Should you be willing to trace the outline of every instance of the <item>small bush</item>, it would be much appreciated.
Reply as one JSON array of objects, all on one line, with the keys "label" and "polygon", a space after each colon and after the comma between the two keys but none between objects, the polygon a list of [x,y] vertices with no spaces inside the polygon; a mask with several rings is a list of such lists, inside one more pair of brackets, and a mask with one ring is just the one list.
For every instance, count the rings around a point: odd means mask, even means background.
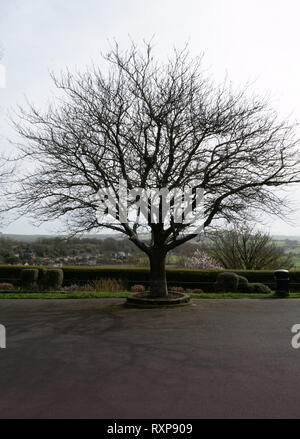
[{"label": "small bush", "polygon": [[218,274],[217,279],[217,280],[214,285],[215,287],[215,291],[218,292],[237,292],[238,288],[239,278],[237,274],[229,272],[225,272]]},{"label": "small bush", "polygon": [[273,292],[269,287],[261,283],[249,283],[248,286],[248,293],[255,294],[272,294]]},{"label": "small bush", "polygon": [[9,289],[13,289],[14,285],[13,287],[13,284],[9,283],[2,282],[1,284],[0,282],[0,291],[9,290]]},{"label": "small bush", "polygon": [[38,277],[39,272],[38,269],[23,269],[21,272],[21,284],[22,288],[26,289],[35,290],[37,289],[37,285]]},{"label": "small bush", "polygon": [[116,279],[104,278],[103,279],[99,279],[95,280],[90,283],[92,290],[92,291],[101,292],[118,292],[123,291],[126,289],[124,281],[120,279]]},{"label": "small bush", "polygon": [[145,291],[145,287],[142,285],[133,285],[131,288],[131,292],[143,292]]},{"label": "small bush", "polygon": [[249,285],[248,282],[247,278],[244,277],[239,275],[238,278],[238,292],[247,293],[249,288],[248,285]]},{"label": "small bush", "polygon": [[194,289],[190,292],[193,294],[202,294],[205,292],[203,290],[198,288],[199,289]]}]

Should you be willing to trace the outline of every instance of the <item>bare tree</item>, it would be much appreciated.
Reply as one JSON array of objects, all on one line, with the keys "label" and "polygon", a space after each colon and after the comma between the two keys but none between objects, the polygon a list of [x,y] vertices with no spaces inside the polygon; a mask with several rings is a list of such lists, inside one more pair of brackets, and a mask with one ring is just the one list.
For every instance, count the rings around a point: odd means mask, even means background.
[{"label": "bare tree", "polygon": [[170,210],[170,223],[167,227],[161,219],[156,223],[148,222],[146,240],[140,232],[146,230],[137,221],[127,222],[119,220],[101,223],[96,214],[99,204],[97,196],[100,187],[111,187],[118,200],[119,179],[126,181],[129,190],[138,187],[146,189],[163,188],[170,190],[188,185],[203,189],[205,193],[204,227],[219,219],[231,220],[240,218],[251,208],[282,214],[282,201],[272,191],[276,187],[299,181],[298,150],[293,127],[277,120],[276,116],[260,98],[248,97],[248,89],[234,93],[226,82],[218,88],[202,75],[201,59],[190,60],[188,50],[174,51],[174,56],[164,64],[154,61],[151,44],[146,44],[145,51],[139,51],[134,43],[129,51],[121,52],[117,45],[104,58],[109,68],[105,70],[95,67],[83,73],[72,73],[68,71],[59,78],[52,77],[60,95],[44,114],[29,103],[29,108],[21,109],[21,119],[16,121],[16,128],[25,141],[21,147],[25,156],[33,160],[36,166],[20,182],[20,186],[13,196],[14,204],[25,214],[33,214],[37,219],[44,220],[66,217],[69,230],[80,232],[100,229],[104,227],[123,233],[149,257],[151,274],[151,296],[167,296],[165,261],[167,252],[195,237],[195,233],[186,233],[188,226],[176,220]]},{"label": "bare tree", "polygon": [[[15,168],[14,163],[7,158],[1,151],[0,153],[0,220],[1,220],[0,224],[2,223],[3,219],[3,211],[6,210],[4,207],[6,195],[6,190],[11,179],[13,175],[13,172]],[[0,62],[1,60],[3,55],[3,51],[0,45]],[[1,93],[1,86],[0,88],[0,95]],[[2,82],[0,77],[0,83]],[[0,136],[0,142],[1,140],[1,134]],[[1,75],[1,70],[0,73]]]},{"label": "bare tree", "polygon": [[291,254],[285,254],[284,250],[276,245],[272,240],[270,235],[259,230],[255,230],[254,226],[248,225],[240,225],[229,229],[217,231],[209,234],[210,242],[206,246],[206,251],[221,264],[224,268],[231,269],[262,270],[260,269],[277,269],[284,268],[289,269],[294,266]]},{"label": "bare tree", "polygon": [[9,159],[2,154],[0,154],[0,229],[5,222],[5,215],[9,208],[7,201],[7,194],[14,177],[16,171],[16,167],[14,161]]}]

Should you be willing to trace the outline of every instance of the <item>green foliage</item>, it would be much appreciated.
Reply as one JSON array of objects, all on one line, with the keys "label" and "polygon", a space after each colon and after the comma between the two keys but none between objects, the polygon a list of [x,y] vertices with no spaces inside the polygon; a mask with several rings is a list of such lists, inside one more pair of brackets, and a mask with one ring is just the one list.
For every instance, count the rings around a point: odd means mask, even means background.
[{"label": "green foliage", "polygon": [[[95,280],[105,278],[118,279],[123,280],[129,291],[132,285],[139,284],[144,285],[147,289],[149,286],[149,269],[143,268],[134,268],[123,266],[118,267],[62,267],[64,275],[64,286],[68,286],[72,284],[83,285]],[[214,292],[214,283],[216,282],[218,274],[229,271],[223,270],[200,270],[178,269],[171,269],[166,271],[169,287],[176,286],[181,286],[186,289],[190,289],[200,288],[207,293]],[[253,283],[262,283],[275,289],[274,270],[234,270],[237,275],[247,278],[248,282]],[[20,286],[21,273],[24,268],[30,269],[39,267],[30,266],[26,267],[22,266],[8,266],[4,265],[0,267],[0,282],[8,282],[12,283],[16,286]],[[290,282],[289,283],[291,291],[300,291],[300,270],[291,270],[289,273]]]},{"label": "green foliage", "polygon": [[234,273],[230,272],[222,272],[224,273],[220,273],[217,277],[217,281],[215,283],[215,291],[218,292],[234,292],[238,291],[239,279],[238,275]]},{"label": "green foliage", "polygon": [[[130,294],[126,291],[117,293],[105,292],[75,292],[68,293],[57,293],[59,292],[51,293],[0,293],[0,300],[3,299],[68,299],[107,298],[126,298]],[[191,293],[191,297],[197,299],[268,299],[281,300],[273,294],[256,294],[234,293],[205,293],[197,294]],[[300,293],[292,293],[287,299],[300,299]],[[122,306],[122,304],[118,305],[112,305],[115,306]]]},{"label": "green foliage", "polygon": [[30,289],[34,290],[37,288],[38,274],[39,274],[38,269],[23,269],[21,272],[21,284],[22,288],[26,289]]},{"label": "green foliage", "polygon": [[[67,239],[63,237],[39,238],[32,236],[30,240],[26,240],[28,237],[15,235],[14,239],[0,235],[0,264],[15,264],[19,265],[27,263],[43,266],[48,266],[56,264],[63,264],[66,266],[80,266],[89,265],[91,266],[109,264],[117,265],[123,263],[130,265],[144,267],[148,266],[148,258],[132,243],[127,239],[114,239],[110,237],[105,239],[87,238],[71,238]],[[279,266],[287,268],[291,265],[290,262],[291,257],[295,268],[300,268],[300,244],[296,241],[286,239],[281,241],[273,241],[269,243],[274,245],[284,253],[284,257],[275,265],[277,269]],[[167,265],[171,266],[184,267],[187,258],[197,250],[199,250],[199,244],[194,242],[187,242],[168,253],[167,258]],[[209,246],[210,240],[206,239],[204,247]],[[118,256],[119,252],[126,254],[126,257],[122,256]]]},{"label": "green foliage", "polygon": [[62,287],[63,279],[63,271],[60,269],[45,269],[43,268],[38,270],[38,284],[39,290],[47,290],[45,291],[57,290],[61,288]]},{"label": "green foliage", "polygon": [[238,275],[238,291],[241,292],[248,292],[248,279],[246,277]]},{"label": "green foliage", "polygon": [[47,274],[47,269],[43,268],[39,268],[38,271],[38,288],[40,291],[45,290],[47,290],[47,279],[46,272]]},{"label": "green foliage", "polygon": [[261,283],[249,283],[248,286],[248,293],[251,294],[272,294],[273,292],[269,287]]},{"label": "green foliage", "polygon": [[124,292],[117,292],[113,293],[109,292],[105,293],[101,292],[74,292],[70,293],[50,292],[26,293],[0,293],[0,300],[3,299],[79,299],[102,298],[125,298],[128,296],[128,292],[126,291]]},{"label": "green foliage", "polygon": [[47,265],[60,263],[81,265],[86,264],[92,259],[100,264],[110,263],[114,260],[119,263],[122,260],[114,257],[120,252],[125,252],[129,261],[129,253],[134,262],[142,253],[137,247],[127,239],[120,239],[107,238],[103,239],[89,238],[68,238],[60,237],[42,238],[34,240],[30,242],[20,238],[14,240],[6,237],[0,236],[0,263],[13,264],[26,264]]}]

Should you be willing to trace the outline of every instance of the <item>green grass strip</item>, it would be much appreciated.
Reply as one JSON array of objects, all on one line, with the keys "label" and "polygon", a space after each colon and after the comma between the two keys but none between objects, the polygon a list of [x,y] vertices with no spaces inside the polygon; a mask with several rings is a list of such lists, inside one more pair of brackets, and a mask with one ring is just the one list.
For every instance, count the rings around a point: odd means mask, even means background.
[{"label": "green grass strip", "polygon": [[[106,292],[84,292],[62,293],[0,293],[0,299],[72,299],[115,298],[126,298],[129,294],[128,290],[123,292],[116,293]],[[200,294],[191,294],[191,298],[200,299],[280,299],[274,294],[257,294],[235,293],[204,293]],[[288,298],[292,299],[296,298],[300,298],[300,293],[291,293]]]},{"label": "green grass strip", "polygon": [[107,292],[108,293],[102,292],[74,292],[72,293],[4,293],[0,294],[0,299],[79,299],[102,298],[127,298],[128,292],[113,293]]}]

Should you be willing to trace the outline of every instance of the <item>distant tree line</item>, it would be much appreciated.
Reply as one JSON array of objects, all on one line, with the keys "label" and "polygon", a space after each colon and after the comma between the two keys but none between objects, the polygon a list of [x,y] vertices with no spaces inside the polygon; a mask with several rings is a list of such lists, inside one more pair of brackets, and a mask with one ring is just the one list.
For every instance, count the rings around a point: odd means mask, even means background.
[{"label": "distant tree line", "polygon": [[[222,230],[208,235],[200,242],[190,241],[174,249],[169,253],[166,261],[167,265],[180,268],[200,268],[204,269],[220,267],[232,269],[259,269],[292,268],[294,264],[293,258],[296,254],[291,255],[289,252],[297,247],[299,243],[295,240],[282,240],[278,246],[269,235],[246,226],[240,229]],[[66,238],[62,237],[42,238],[32,242],[23,242],[0,235],[0,264],[67,265],[89,265],[122,264],[141,266],[146,266],[150,263],[142,251],[137,248],[129,239],[118,239],[107,237],[103,239],[89,238]]]},{"label": "distant tree line", "polygon": [[42,238],[34,242],[23,242],[4,237],[0,237],[0,263],[9,264],[39,263],[44,259],[48,259],[57,262],[61,259],[63,262],[66,258],[70,258],[70,261],[82,258],[83,261],[89,257],[93,257],[99,261],[112,259],[114,255],[120,252],[127,254],[131,254],[136,251],[135,246],[128,240],[119,240],[112,238],[106,238],[102,240],[85,238],[81,239],[77,238],[66,239],[61,237],[47,238]]},{"label": "distant tree line", "polygon": [[[0,264],[40,264],[42,265],[63,263],[61,265],[89,265],[90,261],[95,265],[118,263],[122,263],[145,266],[149,263],[143,252],[136,247],[129,239],[116,239],[111,237],[107,237],[103,239],[89,238],[67,238],[61,237],[43,238],[30,242],[21,241],[3,236],[0,236]],[[198,247],[198,243],[187,243],[170,253],[168,263],[172,265],[184,266],[184,262]]]}]

